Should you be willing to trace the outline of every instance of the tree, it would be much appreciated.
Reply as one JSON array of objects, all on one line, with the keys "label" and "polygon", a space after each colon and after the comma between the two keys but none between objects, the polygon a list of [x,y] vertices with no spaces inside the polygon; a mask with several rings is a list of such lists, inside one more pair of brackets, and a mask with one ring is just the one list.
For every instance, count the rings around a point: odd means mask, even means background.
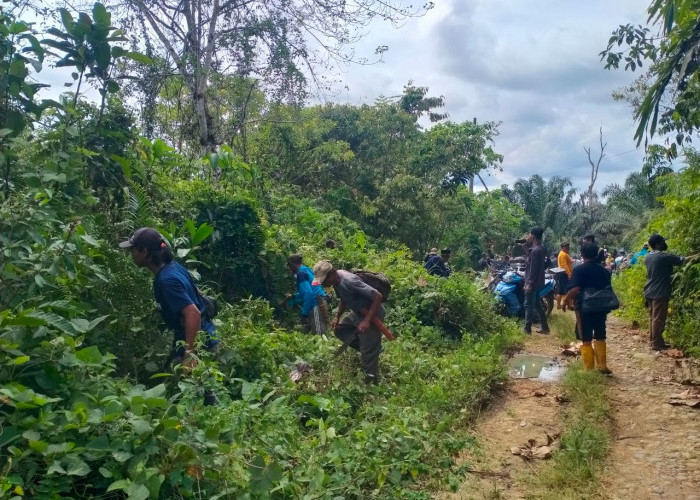
[{"label": "tree", "polygon": [[601,126],[599,135],[600,147],[600,151],[597,159],[594,161],[591,155],[591,148],[584,147],[584,151],[586,152],[588,161],[591,167],[591,171],[590,182],[588,187],[586,196],[588,209],[591,210],[594,202],[594,186],[597,180],[600,165],[605,156],[605,148],[608,144],[603,142],[603,137],[602,128]]},{"label": "tree", "polygon": [[[613,32],[606,49],[600,53],[601,60],[605,60],[605,69],[618,68],[621,62],[625,62],[625,68],[634,71],[646,62],[651,63],[649,75],[651,83],[644,91],[644,95],[635,113],[638,125],[635,135],[638,145],[647,133],[652,138],[657,131],[657,126],[661,125],[661,132],[676,131],[676,144],[680,145],[689,139],[700,124],[700,80],[700,27],[697,2],[670,0],[653,0],[649,7],[647,25],[658,28],[659,36],[652,35],[650,29],[643,26],[621,25]],[[662,104],[670,95],[671,105],[665,109]],[[671,145],[671,153],[676,155],[676,145]],[[624,45],[627,50],[616,50]]]},{"label": "tree", "polygon": [[576,193],[569,178],[555,176],[545,181],[540,175],[536,174],[528,179],[518,179],[511,188],[502,185],[503,195],[511,201],[521,206],[530,219],[532,223],[545,229],[551,229],[555,238],[559,238],[571,230],[570,224],[574,209],[573,199]]},{"label": "tree", "polygon": [[[335,61],[360,61],[348,47],[361,38],[367,25],[376,18],[396,23],[408,17],[421,15],[433,6],[429,3],[422,8],[403,7],[399,0],[365,0],[357,2],[310,0],[128,0],[146,21],[159,43],[161,56],[172,64],[185,82],[191,97],[197,119],[200,145],[209,151],[223,140],[217,136],[216,125],[213,121],[208,89],[214,73],[231,74],[246,78],[256,78],[273,90],[275,97],[295,102],[304,98],[306,79],[303,66],[319,85],[323,77],[317,74],[318,65]],[[380,55],[385,48],[377,50]]]}]

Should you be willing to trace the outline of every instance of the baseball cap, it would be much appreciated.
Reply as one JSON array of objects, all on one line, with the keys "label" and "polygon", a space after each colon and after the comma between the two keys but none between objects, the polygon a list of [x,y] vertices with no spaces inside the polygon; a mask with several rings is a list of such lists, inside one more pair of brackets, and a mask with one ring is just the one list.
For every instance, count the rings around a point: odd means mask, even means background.
[{"label": "baseball cap", "polygon": [[441,254],[451,254],[451,250],[448,248],[444,248],[441,250]]},{"label": "baseball cap", "polygon": [[333,270],[333,267],[330,261],[323,260],[316,263],[313,268],[314,278],[313,284],[322,284],[325,280],[329,272]]},{"label": "baseball cap", "polygon": [[119,244],[119,248],[127,248],[136,247],[141,248],[156,249],[165,244],[165,241],[161,234],[154,228],[145,227],[136,230],[128,240],[124,241]]}]

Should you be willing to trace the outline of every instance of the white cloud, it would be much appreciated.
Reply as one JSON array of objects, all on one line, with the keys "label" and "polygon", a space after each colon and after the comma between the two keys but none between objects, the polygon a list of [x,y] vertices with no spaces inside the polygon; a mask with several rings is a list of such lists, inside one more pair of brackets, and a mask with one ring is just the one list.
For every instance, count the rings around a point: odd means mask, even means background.
[{"label": "white cloud", "polygon": [[451,120],[460,121],[472,119],[502,121],[495,149],[504,155],[503,172],[491,174],[486,180],[493,187],[536,173],[546,176],[558,175],[571,177],[576,187],[585,188],[590,174],[584,147],[591,147],[594,157],[598,148],[598,130],[602,125],[608,156],[603,162],[597,185],[601,188],[612,182],[621,182],[628,173],[640,169],[644,151],[635,148],[633,138],[635,126],[627,104],[612,101],[610,92],[634,80],[634,74],[604,70],[598,54],[605,46],[612,30],[622,23],[645,23],[645,7],[636,0],[590,0],[586,2],[454,0],[436,2],[435,8],[422,18],[411,20],[401,30],[391,30],[381,23],[373,24],[370,33],[358,46],[358,52],[370,53],[378,45],[390,46],[382,64],[370,66],[349,66],[341,76],[349,89],[331,100],[357,104],[373,102],[377,97],[398,95],[409,80],[430,87],[431,95],[444,95]]}]

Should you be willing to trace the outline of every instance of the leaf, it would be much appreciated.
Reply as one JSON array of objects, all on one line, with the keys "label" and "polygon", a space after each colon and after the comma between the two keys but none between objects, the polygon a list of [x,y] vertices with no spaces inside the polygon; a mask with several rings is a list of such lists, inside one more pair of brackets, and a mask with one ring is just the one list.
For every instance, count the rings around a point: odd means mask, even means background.
[{"label": "leaf", "polygon": [[[64,27],[65,27],[69,34],[72,34],[72,31],[75,24],[74,20],[69,11],[64,8],[59,9],[62,22]],[[51,33],[51,31],[48,32]]]},{"label": "leaf", "polygon": [[139,62],[143,64],[153,64],[153,60],[151,58],[144,54],[137,52],[132,51],[125,54],[126,56],[127,57],[137,62]]},{"label": "leaf", "polygon": [[69,455],[63,461],[66,467],[66,474],[70,476],[85,476],[89,473],[91,469],[85,462],[73,455]]},{"label": "leaf", "polygon": [[104,357],[96,346],[90,346],[80,350],[76,352],[76,358],[86,364],[90,364],[95,365],[102,363]]},{"label": "leaf", "polygon": [[148,499],[150,495],[149,491],[145,485],[141,484],[132,483],[130,487],[126,490],[128,495],[127,499],[140,500],[144,500]]},{"label": "leaf", "polygon": [[95,23],[102,28],[109,29],[111,22],[111,15],[102,3],[98,2],[94,4],[92,13]]}]

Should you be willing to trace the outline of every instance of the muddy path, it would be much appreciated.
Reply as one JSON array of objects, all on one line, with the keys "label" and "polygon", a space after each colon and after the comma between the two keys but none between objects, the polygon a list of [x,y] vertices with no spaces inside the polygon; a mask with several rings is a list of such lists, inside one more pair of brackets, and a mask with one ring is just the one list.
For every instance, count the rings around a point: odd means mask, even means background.
[{"label": "muddy path", "polygon": [[[700,385],[699,365],[697,360],[677,359],[651,351],[647,346],[645,333],[631,328],[611,316],[608,322],[608,365],[615,372],[606,382],[608,399],[613,411],[611,422],[613,438],[601,482],[598,498],[611,500],[646,499],[700,500],[700,407],[668,404],[670,397]],[[549,498],[547,492],[539,491],[533,479],[541,468],[547,466],[547,459],[526,460],[513,454],[514,448],[539,448],[546,445],[555,453],[563,429],[561,391],[558,382],[542,382],[532,379],[509,380],[475,424],[474,434],[479,444],[477,448],[463,453],[457,461],[471,470],[456,492],[436,495],[440,499],[509,499]],[[554,333],[548,336],[535,334],[525,340],[522,352],[560,357],[563,341]]]}]

